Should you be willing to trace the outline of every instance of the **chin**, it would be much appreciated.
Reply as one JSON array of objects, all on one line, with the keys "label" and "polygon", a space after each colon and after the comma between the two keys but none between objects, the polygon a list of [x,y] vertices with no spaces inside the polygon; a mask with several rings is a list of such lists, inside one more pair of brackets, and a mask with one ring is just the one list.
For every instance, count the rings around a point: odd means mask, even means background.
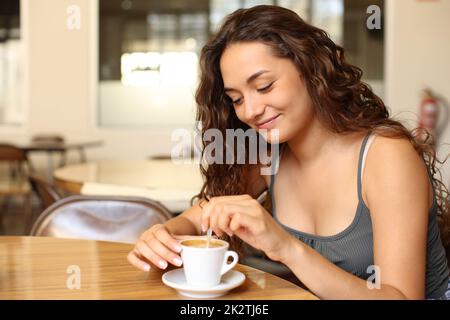
[{"label": "chin", "polygon": [[279,132],[281,131],[277,128],[272,128],[274,129],[266,130],[259,130],[259,132],[266,142],[272,144],[280,144],[286,141],[287,141],[286,137]]}]

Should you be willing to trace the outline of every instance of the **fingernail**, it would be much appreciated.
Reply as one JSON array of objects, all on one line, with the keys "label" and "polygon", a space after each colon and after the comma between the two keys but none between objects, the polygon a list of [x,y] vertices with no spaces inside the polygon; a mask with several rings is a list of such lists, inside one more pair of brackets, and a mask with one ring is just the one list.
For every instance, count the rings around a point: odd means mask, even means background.
[{"label": "fingernail", "polygon": [[167,262],[166,262],[162,260],[161,259],[158,263],[161,268],[165,269],[167,266]]},{"label": "fingernail", "polygon": [[173,260],[174,262],[177,266],[181,266],[182,264],[182,260],[178,258],[174,258]]},{"label": "fingernail", "polygon": [[144,264],[144,266],[143,266],[145,271],[148,272],[150,269],[150,265],[146,264]]},{"label": "fingernail", "polygon": [[179,245],[174,245],[174,248],[176,252],[180,252],[182,249],[183,248]]},{"label": "fingernail", "polygon": [[205,232],[206,230],[205,226],[202,224],[201,227],[202,232]]}]

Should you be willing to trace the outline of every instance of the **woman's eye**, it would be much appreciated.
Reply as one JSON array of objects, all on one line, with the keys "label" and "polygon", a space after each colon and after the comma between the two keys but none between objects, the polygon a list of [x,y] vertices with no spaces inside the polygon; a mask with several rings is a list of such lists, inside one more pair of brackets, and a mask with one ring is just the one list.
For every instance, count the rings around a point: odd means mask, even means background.
[{"label": "woman's eye", "polygon": [[238,98],[240,99],[232,100],[232,104],[235,105],[240,105],[242,102],[242,98]]},{"label": "woman's eye", "polygon": [[272,86],[274,82],[272,82],[266,86],[262,88],[257,89],[258,92],[264,92],[269,90]]}]

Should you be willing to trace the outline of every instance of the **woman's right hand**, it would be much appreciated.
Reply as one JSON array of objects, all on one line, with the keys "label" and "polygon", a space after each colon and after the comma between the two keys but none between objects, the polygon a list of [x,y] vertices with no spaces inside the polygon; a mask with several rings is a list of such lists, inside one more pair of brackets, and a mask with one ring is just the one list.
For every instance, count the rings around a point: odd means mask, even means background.
[{"label": "woman's right hand", "polygon": [[128,255],[127,258],[130,263],[139,269],[145,271],[149,271],[151,267],[150,263],[161,269],[166,269],[169,263],[179,267],[183,264],[179,254],[182,248],[178,241],[175,238],[169,231],[165,225],[161,224],[155,224],[141,235],[134,248]]}]

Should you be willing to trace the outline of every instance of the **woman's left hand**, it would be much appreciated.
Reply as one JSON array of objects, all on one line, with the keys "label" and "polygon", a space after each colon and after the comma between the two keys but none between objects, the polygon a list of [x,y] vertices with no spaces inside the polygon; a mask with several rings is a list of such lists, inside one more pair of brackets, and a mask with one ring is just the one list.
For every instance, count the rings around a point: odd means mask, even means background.
[{"label": "woman's left hand", "polygon": [[253,247],[262,250],[271,259],[275,261],[282,261],[285,256],[289,254],[292,243],[294,238],[283,229],[261,205],[257,200],[248,195],[241,195],[237,196],[230,196],[214,197],[202,208],[202,230],[205,231],[210,227],[218,237],[222,236],[224,232],[230,236],[235,235]]}]

